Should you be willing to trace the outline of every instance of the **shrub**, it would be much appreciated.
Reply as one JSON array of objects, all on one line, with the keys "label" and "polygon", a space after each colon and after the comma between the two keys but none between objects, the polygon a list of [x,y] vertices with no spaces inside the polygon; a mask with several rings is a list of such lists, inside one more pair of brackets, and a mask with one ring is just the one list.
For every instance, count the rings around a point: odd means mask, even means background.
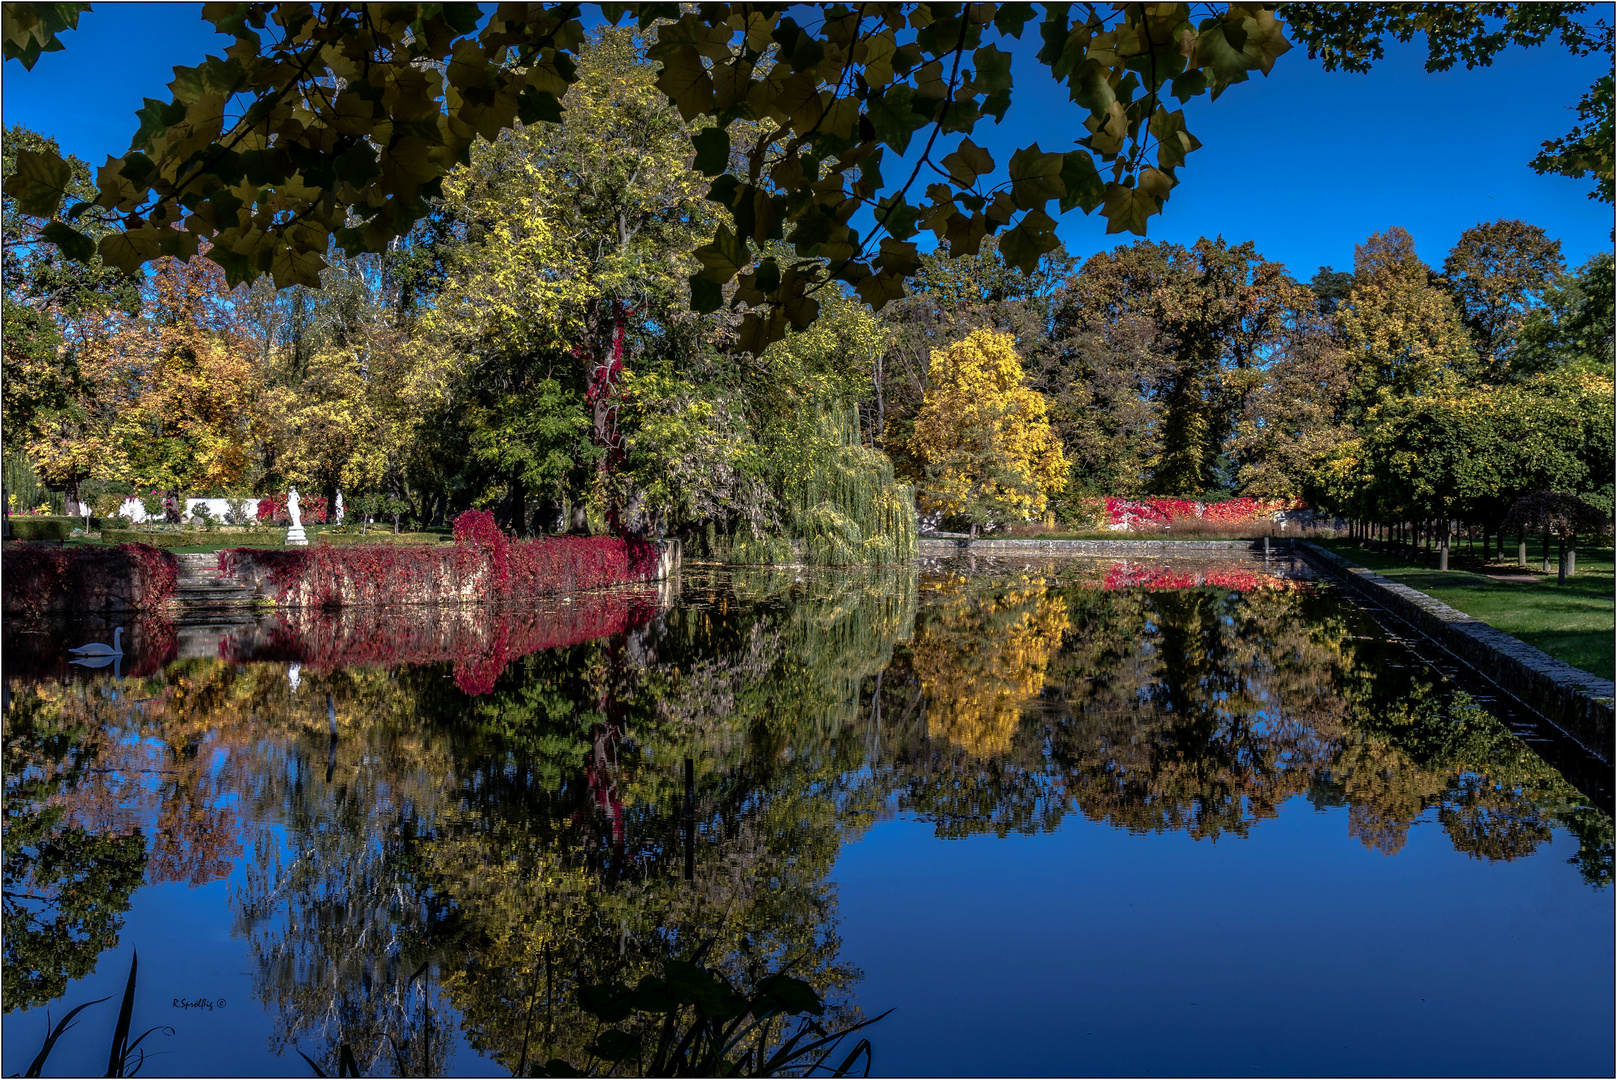
[{"label": "shrub", "polygon": [[371,533],[335,532],[328,530],[317,535],[316,542],[337,545],[387,544],[410,545],[437,545],[446,539],[440,534],[408,532],[395,534],[388,532]]},{"label": "shrub", "polygon": [[[137,543],[165,549],[189,546],[207,546],[233,542],[242,543],[254,535],[243,530],[222,530],[211,532],[192,530],[160,531],[126,531],[118,529],[103,529],[102,539],[109,543]],[[266,537],[264,542],[279,542],[279,537]]]},{"label": "shrub", "polygon": [[234,525],[247,526],[252,524],[255,519],[255,508],[250,497],[228,497],[227,504],[226,521]]},{"label": "shrub", "polygon": [[75,524],[81,523],[82,519],[52,516],[11,515],[10,522],[14,539],[21,541],[59,541],[66,540]]}]

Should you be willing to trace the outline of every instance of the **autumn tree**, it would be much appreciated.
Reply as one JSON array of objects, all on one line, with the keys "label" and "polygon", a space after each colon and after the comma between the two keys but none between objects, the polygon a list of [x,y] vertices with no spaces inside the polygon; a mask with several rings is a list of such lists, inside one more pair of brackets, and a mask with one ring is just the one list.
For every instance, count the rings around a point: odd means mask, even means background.
[{"label": "autumn tree", "polygon": [[[251,461],[251,432],[260,403],[261,381],[239,323],[222,269],[209,260],[194,258],[188,261],[161,260],[142,289],[144,304],[139,318],[124,320],[112,332],[85,345],[86,355],[118,389],[120,400],[109,430],[128,479],[138,485],[174,490],[235,486],[247,477]],[[74,444],[56,438],[32,444],[42,459],[74,453]]]},{"label": "autumn tree", "polygon": [[1517,220],[1500,220],[1466,229],[1444,260],[1444,278],[1470,335],[1480,363],[1479,376],[1496,382],[1506,377],[1511,367],[1511,356],[1521,325],[1548,286],[1563,270],[1559,241],[1549,238],[1543,229]]},{"label": "autumn tree", "polygon": [[[1323,333],[1310,292],[1292,281],[1282,265],[1262,258],[1250,242],[1233,246],[1221,239],[1202,239],[1192,247],[1142,242],[1094,255],[1067,284],[1056,301],[1052,328],[1063,357],[1043,379],[1046,391],[1061,396],[1067,384],[1097,388],[1086,401],[1082,392],[1062,412],[1075,438],[1068,445],[1080,461],[1106,457],[1084,442],[1131,442],[1137,475],[1116,477],[1126,489],[1169,495],[1194,495],[1226,487],[1234,478],[1225,453],[1247,399],[1264,384],[1264,371],[1287,341],[1295,349],[1311,348],[1303,339]],[[1149,429],[1125,406],[1114,419],[1105,411],[1130,392],[1151,400]]]},{"label": "autumn tree", "polygon": [[1025,386],[1014,339],[1000,331],[980,330],[931,356],[929,385],[910,440],[910,452],[925,470],[921,486],[922,507],[969,518],[973,534],[982,523],[1025,519],[1044,512],[1050,495],[1064,490],[1069,465],[1048,422],[1048,405],[1043,395]]},{"label": "autumn tree", "polygon": [[[87,263],[62,258],[52,238],[65,228],[59,220],[69,202],[94,191],[89,164],[71,155],[63,159],[68,178],[58,204],[41,212],[26,212],[12,195],[3,197],[0,226],[5,253],[0,294],[4,322],[3,369],[5,392],[0,401],[4,426],[14,446],[51,445],[61,439],[74,444],[74,449],[36,462],[47,484],[66,490],[69,513],[78,513],[79,483],[107,471],[111,447],[95,436],[110,424],[111,388],[82,352],[87,339],[105,331],[109,321],[138,310],[140,301],[134,279],[93,256]],[[6,130],[3,145],[4,171],[13,172],[20,152],[59,154],[56,141],[16,124]]]},{"label": "autumn tree", "polygon": [[1433,281],[1432,271],[1415,255],[1413,239],[1405,229],[1396,226],[1372,236],[1355,250],[1354,283],[1345,302],[1336,310],[1335,319],[1347,348],[1350,377],[1347,405],[1349,419],[1361,418],[1383,388],[1395,394],[1422,392],[1449,381],[1474,375],[1477,361],[1469,336],[1447,292]]}]

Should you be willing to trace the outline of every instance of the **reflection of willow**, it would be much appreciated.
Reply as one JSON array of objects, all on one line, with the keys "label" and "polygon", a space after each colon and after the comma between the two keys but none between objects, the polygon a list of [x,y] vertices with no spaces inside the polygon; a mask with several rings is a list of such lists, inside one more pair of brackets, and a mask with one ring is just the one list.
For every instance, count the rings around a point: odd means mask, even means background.
[{"label": "reflection of willow", "polygon": [[[860,680],[879,674],[914,615],[914,575],[874,572],[798,582],[795,575],[731,575],[713,583],[690,574],[685,589],[705,602],[671,611],[656,634],[632,635],[622,651],[636,662],[530,671],[526,700],[549,700],[545,731],[609,732],[620,709],[624,734],[613,746],[626,842],[620,853],[614,819],[599,806],[601,774],[610,761],[591,745],[586,769],[556,769],[552,787],[511,782],[516,762],[456,796],[465,811],[444,820],[426,856],[436,888],[457,898],[453,934],[468,946],[468,968],[445,979],[473,1046],[511,1068],[550,1056],[578,1061],[595,1028],[575,1007],[578,985],[611,978],[633,983],[717,932],[712,962],[735,978],[753,977],[789,956],[794,972],[834,1000],[844,997],[858,973],[837,959],[834,889],[826,879],[850,813],[876,810],[855,771],[866,750],[850,725]],[[683,881],[681,758],[697,759],[694,878]],[[567,702],[604,703],[593,715],[565,716]],[[595,686],[567,686],[582,671]],[[599,680],[617,680],[606,694]]]}]

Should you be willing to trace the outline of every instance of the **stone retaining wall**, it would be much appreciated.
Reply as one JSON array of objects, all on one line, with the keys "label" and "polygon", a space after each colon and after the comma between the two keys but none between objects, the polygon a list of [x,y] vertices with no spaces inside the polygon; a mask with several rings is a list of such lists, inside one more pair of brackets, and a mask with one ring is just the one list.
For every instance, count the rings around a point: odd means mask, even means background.
[{"label": "stone retaining wall", "polygon": [[1605,763],[1612,760],[1615,685],[1549,655],[1484,622],[1455,609],[1415,589],[1392,580],[1312,543],[1298,544],[1298,553],[1317,569],[1345,583],[1348,588],[1378,604],[1429,637],[1535,711],[1541,713]]}]

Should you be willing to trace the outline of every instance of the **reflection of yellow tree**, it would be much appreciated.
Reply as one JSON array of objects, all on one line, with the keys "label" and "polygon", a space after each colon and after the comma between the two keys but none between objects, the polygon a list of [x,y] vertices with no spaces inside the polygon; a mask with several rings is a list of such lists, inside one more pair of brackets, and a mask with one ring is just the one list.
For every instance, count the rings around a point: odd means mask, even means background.
[{"label": "reflection of yellow tree", "polygon": [[1024,706],[1041,692],[1050,663],[1069,625],[1066,602],[1034,581],[1028,587],[991,592],[966,591],[964,579],[955,579],[939,590],[941,601],[930,607],[918,623],[912,648],[913,662],[927,699],[927,728],[933,738],[949,740],[981,759],[1007,754],[1021,722]]}]

